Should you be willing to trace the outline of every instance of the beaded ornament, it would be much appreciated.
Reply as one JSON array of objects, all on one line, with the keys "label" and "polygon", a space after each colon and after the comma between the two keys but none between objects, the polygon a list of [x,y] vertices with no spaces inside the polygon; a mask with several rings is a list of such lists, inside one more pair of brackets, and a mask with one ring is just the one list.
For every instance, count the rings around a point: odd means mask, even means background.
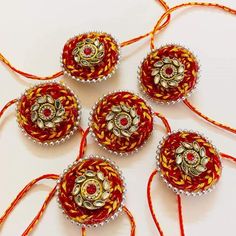
[{"label": "beaded ornament", "polygon": [[71,219],[71,221],[81,226],[89,226],[87,227],[102,225],[116,218],[123,208],[125,199],[125,188],[124,179],[121,175],[121,172],[115,164],[109,160],[98,156],[90,156],[79,160],[65,170],[59,179],[57,192],[59,205],[62,209],[64,214]]},{"label": "beaded ornament", "polygon": [[169,188],[177,195],[180,231],[181,236],[185,236],[182,211],[181,194],[184,194],[188,196],[201,196],[212,191],[220,179],[222,171],[221,157],[236,162],[236,158],[226,154],[220,153],[208,138],[198,132],[186,130],[171,131],[168,121],[165,119],[165,125],[168,135],[163,138],[158,145],[156,161],[157,167],[155,171],[150,175],[147,187],[147,196],[149,207],[152,217],[160,235],[164,236],[163,231],[157,219],[153,206],[151,194],[151,184],[157,172],[168,188]]},{"label": "beaded ornament", "polygon": [[131,92],[127,91],[119,91],[110,93],[99,100],[93,108],[90,118],[90,124],[89,124],[92,135],[98,143],[101,146],[107,150],[116,154],[125,155],[135,152],[144,145],[151,134],[153,129],[153,116],[151,108],[146,103],[142,98],[135,94]]},{"label": "beaded ornament", "polygon": [[186,99],[192,92],[195,88],[197,83],[198,78],[199,66],[195,56],[187,49],[181,46],[177,45],[167,45],[153,51],[145,58],[141,64],[139,71],[139,76],[140,86],[143,91],[152,99],[158,102],[168,104],[177,102]]},{"label": "beaded ornament", "polygon": [[99,81],[104,80],[111,77],[115,72],[119,63],[120,55],[120,47],[114,38],[110,35],[106,33],[102,32],[89,32],[74,37],[67,41],[63,49],[61,59],[61,63],[64,73],[74,79],[78,81],[85,82],[95,82]]},{"label": "beaded ornament", "polygon": [[63,85],[55,82],[43,83],[36,85],[31,88],[26,90],[24,94],[18,99],[17,106],[17,120],[23,132],[31,139],[35,142],[46,145],[52,145],[57,144],[66,140],[70,138],[78,128],[80,120],[81,106],[79,101],[75,94],[67,87]]}]

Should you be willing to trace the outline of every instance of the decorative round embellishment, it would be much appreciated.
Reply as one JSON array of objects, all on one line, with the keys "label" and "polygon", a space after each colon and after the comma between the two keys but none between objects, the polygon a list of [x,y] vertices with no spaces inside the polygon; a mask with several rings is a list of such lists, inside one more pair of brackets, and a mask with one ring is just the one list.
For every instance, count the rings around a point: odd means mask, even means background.
[{"label": "decorative round embellishment", "polygon": [[167,185],[177,193],[184,193],[188,195],[199,195],[211,191],[214,186],[218,181],[221,175],[222,169],[220,158],[218,152],[208,139],[198,133],[190,131],[178,131],[170,134],[161,141],[157,155],[157,165],[161,175]]},{"label": "decorative round embellishment", "polygon": [[195,176],[199,176],[199,175],[207,170],[206,166],[209,161],[209,157],[206,155],[206,151],[204,147],[200,147],[199,143],[196,140],[192,143],[182,142],[180,146],[176,149],[176,163],[180,168],[186,175]]},{"label": "decorative round embellishment", "polygon": [[132,107],[123,104],[120,105],[111,107],[111,112],[106,116],[107,124],[107,128],[108,130],[113,132],[115,136],[121,137],[121,136],[125,137],[129,137],[136,131],[137,131],[140,120],[140,118],[137,114],[136,110]]},{"label": "decorative round embellishment", "polygon": [[81,34],[72,38],[68,40],[63,49],[61,61],[62,66],[65,73],[69,75],[74,79],[84,82],[93,82],[100,81],[105,79],[110,78],[117,68],[119,62],[120,54],[120,48],[118,44],[114,38],[110,35],[106,33],[100,32],[88,32],[90,33]]},{"label": "decorative round embellishment", "polygon": [[80,115],[81,107],[79,101],[71,90],[63,85],[55,82],[50,83],[43,83],[35,86],[27,90],[26,91],[19,100],[17,106],[17,119],[20,126],[23,132],[27,134],[30,138],[37,142],[41,144],[48,144],[52,145],[56,143],[59,143],[70,137],[78,127],[80,119]]},{"label": "decorative round embellishment", "polygon": [[190,95],[196,86],[198,77],[199,67],[196,57],[187,49],[181,46],[175,45],[167,45],[156,50],[151,52],[143,61],[139,69],[139,79],[142,90],[151,98],[158,102],[165,103],[173,103],[184,99]]},{"label": "decorative round embellishment", "polygon": [[136,95],[130,92],[126,91],[121,91],[117,92],[111,93],[105,96],[96,104],[91,113],[90,122],[90,129],[97,142],[106,149],[116,154],[128,154],[138,150],[146,141],[149,137],[153,129],[153,121],[152,112],[150,108],[143,99]]},{"label": "decorative round embellishment", "polygon": [[46,95],[39,97],[31,107],[31,118],[32,122],[36,123],[38,127],[42,129],[47,128],[53,128],[57,125],[58,125],[62,122],[64,118],[65,110],[61,103],[59,99],[55,100],[53,99],[51,95]]},{"label": "decorative round embellishment", "polygon": [[81,207],[85,207],[86,209],[93,210],[98,209],[104,206],[106,202],[110,195],[110,184],[108,180],[101,171],[94,171],[88,170],[83,174],[76,178],[74,187],[72,191],[72,194],[77,205]]},{"label": "decorative round embellishment", "polygon": [[74,222],[82,226],[98,226],[108,222],[118,216],[119,212],[121,212],[124,205],[125,197],[125,186],[123,177],[121,175],[120,171],[113,162],[103,157],[95,156],[91,156],[82,159],[70,166],[63,173],[59,181],[58,188],[58,201],[65,214]]},{"label": "decorative round embellishment", "polygon": [[157,86],[161,86],[167,89],[168,88],[173,87],[177,87],[180,82],[184,79],[184,73],[185,69],[183,64],[177,59],[171,59],[168,57],[164,57],[162,60],[158,61],[154,64],[154,68],[152,70],[152,74],[154,81],[154,82]]}]

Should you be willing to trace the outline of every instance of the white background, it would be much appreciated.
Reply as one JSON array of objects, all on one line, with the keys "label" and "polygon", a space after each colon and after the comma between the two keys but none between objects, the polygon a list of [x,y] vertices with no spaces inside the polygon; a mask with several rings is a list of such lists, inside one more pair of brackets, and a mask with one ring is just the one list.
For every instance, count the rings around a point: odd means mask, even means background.
[{"label": "white background", "polygon": [[[63,46],[67,39],[76,34],[91,30],[101,30],[112,33],[121,42],[150,31],[157,19],[164,12],[161,6],[153,0],[122,0],[118,1],[104,0],[96,1],[68,0],[34,1],[26,0],[16,1],[12,0],[6,1],[0,0],[0,51],[17,67],[27,72],[39,75],[49,75],[60,70],[59,63],[59,57]],[[156,46],[168,43],[179,43],[191,49],[198,57],[201,63],[201,81],[199,87],[190,100],[194,104],[202,111],[211,117],[236,127],[235,93],[236,81],[235,69],[236,59],[236,49],[235,45],[236,33],[236,17],[214,9],[195,8],[188,11],[182,10],[174,13],[173,20],[167,29],[157,36]],[[6,208],[23,186],[32,179],[46,173],[61,173],[64,168],[74,160],[77,154],[81,137],[77,134],[65,144],[52,148],[39,147],[25,138],[19,130],[15,118],[15,110],[11,106],[0,122],[0,209],[1,215]],[[185,224],[186,235],[197,236],[201,235],[228,236],[235,235],[236,187],[236,165],[227,161],[223,161],[224,168],[221,180],[215,191],[203,197],[189,198],[183,197],[183,212]],[[135,217],[137,224],[137,236],[149,236],[158,235],[149,212],[146,199],[146,185],[149,175],[155,168],[155,153],[157,144],[165,133],[162,124],[156,119],[154,132],[150,141],[139,153],[124,159],[109,154],[98,147],[90,136],[87,154],[94,153],[104,155],[115,161],[123,171],[127,181],[128,192],[127,197],[127,205]],[[91,85],[78,83],[67,78],[61,78],[68,86],[72,87],[81,100],[83,108],[81,127],[86,128],[90,109],[99,97],[108,92],[117,89],[130,89],[138,91],[137,86],[136,72],[139,63],[149,50],[149,39],[145,39],[140,42],[122,49],[122,60],[118,73],[108,81]],[[236,136],[219,130],[207,124],[196,116],[182,104],[171,106],[163,106],[152,104],[154,109],[167,116],[173,129],[181,128],[198,130],[206,134],[220,150],[236,156],[235,144]],[[53,181],[44,181],[42,185],[37,186],[21,203],[11,215],[8,220],[0,230],[0,236],[13,236],[20,235],[37,212],[50,189],[53,185]],[[163,230],[167,236],[178,236],[179,232],[176,196],[156,177],[153,186],[153,196],[155,211],[158,215]],[[66,235],[75,236],[80,235],[80,228],[70,223],[61,213],[54,198],[40,223],[32,234],[36,236],[62,236]],[[24,79],[0,65],[0,108],[9,100],[18,97],[27,87],[36,82]],[[103,227],[88,230],[87,236],[104,236],[109,235],[118,236],[129,235],[130,226],[127,218],[123,215],[113,222]],[[228,0],[217,1],[236,8],[236,2]],[[169,1],[170,6],[181,2],[181,0]]]}]

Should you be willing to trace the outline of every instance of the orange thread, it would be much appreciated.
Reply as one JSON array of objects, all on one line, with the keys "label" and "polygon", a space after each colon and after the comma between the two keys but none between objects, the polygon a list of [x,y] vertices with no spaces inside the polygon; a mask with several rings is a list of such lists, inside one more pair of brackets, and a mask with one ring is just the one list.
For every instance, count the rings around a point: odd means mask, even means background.
[{"label": "orange thread", "polygon": [[[24,77],[34,80],[49,80],[57,78],[63,75],[63,71],[56,72],[56,73],[50,76],[43,77],[27,73],[20,70],[11,65],[11,64],[0,52],[0,61],[1,61],[8,67],[15,72],[23,76]],[[121,47],[124,47],[139,41],[144,38],[149,37],[147,36],[151,35],[155,34],[156,30],[155,30],[142,35],[131,39],[121,43]],[[166,20],[159,28],[158,26],[158,30],[161,30],[167,26],[170,20],[170,15],[168,15]],[[156,0],[163,6],[165,10],[168,10],[169,8],[165,1],[163,0]]]},{"label": "orange thread", "polygon": [[35,184],[44,179],[48,179],[57,180],[59,176],[54,174],[46,174],[48,175],[44,175],[33,180],[22,189],[21,191],[13,201],[10,206],[9,206],[5,212],[0,218],[0,225],[2,225],[10,214],[15,208],[16,206],[26,194],[26,193],[30,191]]},{"label": "orange thread", "polygon": [[46,209],[51,200],[54,196],[56,192],[56,187],[58,186],[55,186],[51,192],[49,194],[43,204],[40,210],[33,220],[27,228],[23,233],[22,236],[26,236],[30,234],[31,231],[35,228],[36,224],[38,224],[39,221]]},{"label": "orange thread", "polygon": [[84,227],[82,227],[81,232],[82,232],[82,236],[86,236],[86,228]]},{"label": "orange thread", "polygon": [[[150,35],[154,37],[154,35],[156,32],[157,31],[156,29],[154,33],[154,31],[149,32],[145,34],[134,38],[130,40],[126,41],[122,43],[121,42],[121,47],[124,47],[134,43],[141,40],[141,39],[145,38]],[[158,26],[158,30],[162,30],[164,28],[169,24],[170,20],[170,16],[169,14],[165,22],[159,27]],[[163,6],[165,10],[168,10],[169,8],[167,4],[164,0],[155,0],[157,1]]]},{"label": "orange thread", "polygon": [[2,108],[2,110],[0,112],[0,119],[4,113],[11,105],[15,104],[18,100],[19,99],[14,99],[10,101]]},{"label": "orange thread", "polygon": [[160,28],[159,26],[163,20],[173,12],[180,8],[193,6],[206,7],[218,8],[219,9],[227,12],[232,14],[236,14],[236,10],[226,6],[219,4],[213,3],[195,2],[190,2],[186,3],[180,4],[168,9],[159,19],[156,24],[154,28],[153,29],[151,36],[151,40],[150,44],[154,49],[154,35],[158,29],[159,33],[163,28],[164,27]]},{"label": "orange thread", "polygon": [[188,100],[186,100],[188,99],[184,100],[184,104],[189,108],[196,114],[205,120],[214,125],[220,128],[228,131],[232,133],[236,134],[236,129],[223,124],[212,119],[200,112],[197,108],[190,104]]},{"label": "orange thread", "polygon": [[[151,193],[151,185],[153,181],[154,176],[157,174],[157,170],[154,170],[150,176],[148,181],[147,190],[147,196],[149,208],[153,219],[156,226],[160,235],[160,236],[164,236],[164,234],[162,230],[159,222],[158,221],[155,213],[153,207]],[[182,209],[181,198],[179,194],[177,196],[178,205],[178,209],[179,223],[181,236],[185,236],[184,230],[184,226],[182,213]]]},{"label": "orange thread", "polygon": [[224,153],[220,153],[220,155],[224,158],[232,161],[236,163],[236,158],[230,155]]},{"label": "orange thread", "polygon": [[131,226],[131,231],[130,236],[135,236],[136,228],[136,224],[134,218],[131,213],[127,208],[127,207],[124,206],[123,209],[125,213],[126,213],[129,218]]},{"label": "orange thread", "polygon": [[77,156],[76,160],[78,160],[82,158],[85,152],[85,151],[87,144],[87,139],[86,141],[87,136],[89,133],[89,128],[86,129],[86,130],[82,132],[83,135],[81,140],[80,147],[79,155]]},{"label": "orange thread", "polygon": [[8,67],[15,72],[27,78],[34,80],[47,80],[54,79],[58,77],[63,75],[63,71],[56,72],[56,73],[50,76],[42,77],[38,76],[23,72],[24,71],[19,70],[13,66],[11,64],[3,55],[3,54],[0,53],[0,61],[1,61]]},{"label": "orange thread", "polygon": [[153,113],[159,118],[160,118],[164,125],[166,129],[167,133],[171,133],[171,128],[167,119],[161,114],[157,112]]},{"label": "orange thread", "polygon": [[179,222],[181,236],[185,236],[184,229],[183,217],[182,212],[182,208],[181,197],[179,194],[177,195],[178,207]]},{"label": "orange thread", "polygon": [[[155,30],[152,30],[150,33],[151,38],[150,45],[151,50],[154,50],[155,47],[154,42],[154,38],[156,33],[161,31],[163,29],[168,25],[170,21],[171,16],[170,13],[167,17],[166,21],[159,27],[155,28]],[[162,0],[160,0],[160,1],[162,5],[165,9],[167,12],[170,9],[166,2]]]},{"label": "orange thread", "polygon": [[149,178],[147,188],[147,196],[149,208],[153,219],[156,226],[160,235],[160,236],[164,236],[164,234],[161,228],[160,224],[157,219],[156,215],[153,208],[151,193],[151,185],[154,177],[157,173],[157,170],[153,171]]}]

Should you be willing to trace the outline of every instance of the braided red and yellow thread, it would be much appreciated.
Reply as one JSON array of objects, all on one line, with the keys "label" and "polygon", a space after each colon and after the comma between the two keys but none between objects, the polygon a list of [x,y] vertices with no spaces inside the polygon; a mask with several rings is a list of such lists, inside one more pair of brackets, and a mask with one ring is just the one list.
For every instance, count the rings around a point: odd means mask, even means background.
[{"label": "braided red and yellow thread", "polygon": [[[152,98],[160,102],[169,102],[176,101],[185,97],[192,91],[196,84],[199,68],[198,63],[194,55],[188,50],[180,46],[176,45],[167,45],[150,53],[144,60],[141,66],[140,71],[140,79],[141,85],[145,93],[146,93]],[[174,58],[178,59],[185,67],[185,71],[183,80],[179,83],[177,87],[172,87],[167,89],[161,86],[154,83],[154,76],[151,75],[154,65],[157,61],[161,61],[164,57]]]},{"label": "braided red and yellow thread", "polygon": [[[153,121],[152,112],[150,108],[143,99],[132,93],[123,91],[125,92],[117,92],[110,94],[106,96],[98,103],[93,112],[92,116],[92,120],[90,125],[92,129],[95,136],[100,144],[107,149],[113,151],[113,152],[126,153],[132,152],[142,146],[152,133],[153,127]],[[122,104],[134,108],[139,116],[140,120],[137,130],[129,137],[120,137],[116,136],[113,132],[107,129],[107,124],[106,117],[110,112],[112,107],[120,105]]]},{"label": "braided red and yellow thread", "polygon": [[[20,99],[18,103],[17,110],[17,119],[19,124],[28,135],[35,140],[42,143],[47,142],[60,140],[70,134],[78,125],[79,110],[78,106],[78,102],[74,94],[68,89],[64,86],[60,84],[56,83],[44,83],[46,84],[41,84],[29,89],[25,93]],[[55,99],[59,99],[61,103],[65,110],[65,116],[62,122],[54,128],[46,129],[42,129],[37,126],[31,119],[31,106],[35,103],[36,99],[45,95],[51,95]]]},{"label": "braided red and yellow thread", "polygon": [[[89,81],[94,79],[97,80],[107,76],[114,70],[118,62],[119,58],[119,47],[114,39],[108,34],[95,32],[90,32],[92,33],[82,34],[73,38],[66,43],[63,50],[62,57],[62,63],[65,71],[69,73],[70,75],[82,80]],[[84,67],[79,65],[75,60],[73,55],[73,51],[77,44],[77,43],[82,41],[87,38],[92,39],[98,39],[104,46],[105,51],[105,55],[101,63],[93,67]]]},{"label": "braided red and yellow thread", "polygon": [[[220,177],[222,169],[221,163],[219,157],[219,155],[214,147],[203,137],[196,133],[182,131],[175,133],[171,134],[163,143],[160,149],[159,163],[160,167],[160,171],[163,176],[171,185],[179,190],[190,192],[197,192],[207,190],[217,183]],[[180,146],[182,142],[186,142],[190,143],[194,142],[195,140],[200,146],[205,148],[206,152],[206,156],[209,157],[209,161],[206,166],[207,170],[196,177],[191,177],[180,170],[176,163],[176,157],[175,153],[176,149]]]},{"label": "braided red and yellow thread", "polygon": [[[62,207],[66,214],[73,220],[81,224],[90,225],[102,223],[116,213],[121,206],[123,201],[124,188],[124,184],[117,170],[107,161],[97,158],[93,159],[90,159],[80,162],[66,173],[64,175],[60,182],[59,187],[59,194],[58,196]],[[83,175],[87,171],[85,170],[99,171],[103,173],[110,183],[111,187],[110,196],[106,203],[102,208],[95,210],[89,210],[85,208],[78,206],[73,199],[72,192],[74,185],[76,177]]]}]

